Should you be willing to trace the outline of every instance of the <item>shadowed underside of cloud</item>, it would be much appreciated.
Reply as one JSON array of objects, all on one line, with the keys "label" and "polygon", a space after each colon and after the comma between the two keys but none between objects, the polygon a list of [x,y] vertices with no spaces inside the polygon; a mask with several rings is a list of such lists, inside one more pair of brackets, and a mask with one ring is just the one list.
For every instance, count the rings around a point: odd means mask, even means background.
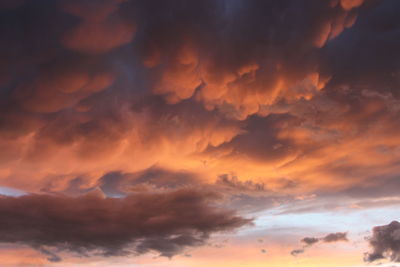
[{"label": "shadowed underside of cloud", "polygon": [[400,223],[397,221],[393,221],[387,225],[377,226],[372,229],[372,237],[369,238],[369,243],[373,251],[365,254],[364,260],[367,262],[372,262],[378,260],[387,258],[394,262],[400,262]]},{"label": "shadowed underside of cloud", "polygon": [[[50,180],[49,173],[82,175],[86,173],[105,174],[115,170],[125,173],[140,172],[154,165],[175,169],[179,166],[193,166],[193,160],[204,163],[205,173],[212,167],[212,176],[235,171],[239,180],[220,179],[220,185],[260,192],[269,187],[269,176],[283,176],[301,185],[331,182],[358,184],[358,180],[385,172],[394,173],[398,129],[398,94],[395,89],[398,81],[397,11],[399,4],[395,1],[304,1],[286,0],[278,1],[210,0],[185,2],[172,0],[167,3],[155,0],[139,1],[106,0],[96,1],[49,1],[8,1],[3,3],[0,32],[5,41],[0,46],[0,110],[0,167],[8,170],[0,173],[1,185],[37,192]],[[94,180],[83,180],[81,184],[89,189]],[[55,182],[57,191],[66,190]],[[350,55],[356,56],[358,60],[348,60]]]},{"label": "shadowed underside of cloud", "polygon": [[[233,203],[224,205],[249,213],[291,201],[293,196],[330,195],[329,203],[314,202],[332,211],[343,195],[359,198],[397,195],[400,166],[400,109],[399,1],[395,0],[217,0],[184,1],[180,0],[0,0],[0,186],[31,192],[63,193],[69,196],[37,195],[0,198],[0,242],[28,244],[58,262],[57,250],[72,251],[84,255],[90,252],[108,255],[156,251],[165,256],[172,256],[188,246],[201,245],[213,232],[234,229],[249,221],[211,205],[212,195],[201,190],[219,191]],[[370,245],[376,248],[366,259],[372,261],[390,252],[398,259],[394,237],[375,233]],[[305,246],[346,240],[346,233],[334,233],[321,238],[307,237],[302,241]],[[82,195],[98,188],[114,199]],[[291,204],[292,212],[304,212],[315,208],[306,202],[299,210]],[[306,250],[302,247],[291,254],[298,255]]]},{"label": "shadowed underside of cloud", "polygon": [[244,225],[249,224],[251,220],[240,217],[229,211],[217,208],[211,203],[219,197],[215,194],[186,189],[167,193],[151,193],[130,195],[124,198],[106,198],[94,193],[78,197],[55,196],[47,195],[28,195],[20,197],[0,197],[0,242],[22,244],[26,244],[50,256],[49,258],[56,261],[58,257],[54,252],[67,250],[87,257],[92,253],[107,256],[132,254],[136,255],[154,251],[163,256],[171,257],[187,247],[202,245],[211,234],[216,232],[233,230]]}]

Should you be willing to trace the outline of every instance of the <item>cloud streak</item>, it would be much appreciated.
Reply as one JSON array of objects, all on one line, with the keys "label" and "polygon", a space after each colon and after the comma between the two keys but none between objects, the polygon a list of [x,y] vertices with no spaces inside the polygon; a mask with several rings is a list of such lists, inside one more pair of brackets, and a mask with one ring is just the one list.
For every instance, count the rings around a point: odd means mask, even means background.
[{"label": "cloud streak", "polygon": [[298,256],[299,254],[303,254],[308,248],[320,242],[327,243],[344,242],[348,242],[347,236],[347,232],[338,232],[334,233],[330,233],[325,236],[320,238],[312,237],[305,237],[299,241],[305,245],[300,249],[294,249],[289,253],[293,256]]}]

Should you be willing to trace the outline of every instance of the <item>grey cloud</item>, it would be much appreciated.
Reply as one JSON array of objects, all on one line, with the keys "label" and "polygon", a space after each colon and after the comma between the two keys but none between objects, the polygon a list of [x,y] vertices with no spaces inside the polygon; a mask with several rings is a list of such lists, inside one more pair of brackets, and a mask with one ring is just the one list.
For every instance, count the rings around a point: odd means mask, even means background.
[{"label": "grey cloud", "polygon": [[3,215],[0,224],[0,242],[29,245],[49,256],[49,260],[54,261],[61,260],[56,254],[57,251],[70,251],[85,256],[99,253],[104,256],[132,254],[136,255],[154,251],[158,252],[161,256],[171,257],[181,252],[187,247],[203,245],[207,239],[212,233],[233,230],[250,223],[252,221],[239,216],[233,212],[216,207],[213,203],[218,197],[216,194],[187,189],[164,193],[146,193],[129,195],[124,198],[106,198],[94,193],[77,197],[56,196],[48,195],[27,195],[19,197],[0,197],[0,210]]},{"label": "grey cloud", "polygon": [[400,262],[400,223],[397,221],[393,221],[387,225],[377,226],[372,229],[372,237],[369,238],[369,243],[371,247],[372,251],[365,254],[364,260],[367,262],[372,262],[378,260],[387,258],[394,262]]},{"label": "grey cloud", "polygon": [[319,242],[320,239],[312,237],[306,237],[304,238],[300,241],[304,243],[308,246],[310,246],[318,242]]},{"label": "grey cloud", "polygon": [[289,253],[293,256],[298,256],[300,254],[304,253],[304,249],[296,249],[294,250],[293,250]]}]

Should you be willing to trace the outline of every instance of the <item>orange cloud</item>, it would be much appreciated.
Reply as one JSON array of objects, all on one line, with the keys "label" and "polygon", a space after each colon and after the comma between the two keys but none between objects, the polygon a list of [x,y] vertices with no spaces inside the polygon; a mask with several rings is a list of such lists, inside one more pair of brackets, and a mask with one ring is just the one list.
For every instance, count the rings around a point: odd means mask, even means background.
[{"label": "orange cloud", "polygon": [[132,41],[134,34],[136,30],[136,26],[131,22],[115,14],[118,9],[118,4],[125,1],[100,1],[95,3],[88,1],[79,2],[77,1],[64,2],[63,9],[66,12],[82,18],[82,20],[79,25],[65,33],[62,39],[63,44],[70,49],[85,53],[96,54],[108,52],[115,48],[128,43]]},{"label": "orange cloud", "polygon": [[35,112],[55,112],[74,105],[78,103],[81,100],[96,92],[103,90],[111,85],[114,79],[114,75],[106,72],[97,74],[91,76],[86,72],[78,70],[67,70],[66,71],[54,72],[52,70],[45,72],[35,80],[21,85],[16,91],[14,95],[18,102],[27,110]]},{"label": "orange cloud", "polygon": [[[389,0],[362,7],[363,1],[142,1],[105,0],[27,1],[20,5],[5,3],[13,9],[2,9],[0,33],[4,40],[0,47],[0,112],[0,194],[13,194],[12,187],[30,194],[43,194],[47,204],[32,207],[46,210],[53,200],[71,210],[82,205],[74,201],[95,190],[117,198],[125,205],[126,195],[157,194],[155,198],[145,198],[149,204],[134,205],[148,209],[157,200],[172,197],[177,189],[219,192],[222,197],[212,205],[233,208],[239,212],[256,215],[292,203],[305,203],[303,207],[292,207],[284,210],[289,213],[339,209],[336,200],[343,198],[346,206],[358,207],[391,205],[399,200],[391,198],[396,192],[399,169],[399,96],[395,89],[399,85],[396,5]],[[278,248],[286,254],[273,260],[273,265],[294,264],[288,248]],[[249,260],[253,265],[263,265],[263,258],[276,249],[259,247],[255,261]],[[163,212],[164,206],[159,214],[145,223],[174,224]],[[109,214],[114,214],[118,206],[96,198],[95,202]],[[199,214],[204,210],[197,205],[177,208],[179,215],[194,210]],[[35,247],[48,257],[57,259],[46,246]],[[297,257],[301,265],[318,265],[317,261]],[[23,209],[20,221],[30,221],[28,209]],[[20,227],[15,232],[30,229],[35,234],[35,228]],[[31,207],[31,201],[22,201],[22,206]],[[100,228],[93,222],[86,227]],[[138,215],[131,224],[141,221]],[[10,197],[12,203],[20,201]]]},{"label": "orange cloud", "polygon": [[350,10],[357,7],[361,6],[363,4],[364,0],[340,0],[340,3],[343,9],[348,10]]}]

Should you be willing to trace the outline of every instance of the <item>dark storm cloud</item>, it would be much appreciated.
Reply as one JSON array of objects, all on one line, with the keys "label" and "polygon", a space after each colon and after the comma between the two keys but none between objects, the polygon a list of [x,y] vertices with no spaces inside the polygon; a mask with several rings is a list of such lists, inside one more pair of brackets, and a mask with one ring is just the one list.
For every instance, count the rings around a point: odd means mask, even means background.
[{"label": "dark storm cloud", "polygon": [[[139,19],[146,18],[145,29],[138,33],[137,40],[145,48],[141,54],[145,55],[144,64],[154,69],[154,92],[165,95],[169,101],[174,103],[190,97],[196,93],[195,97],[206,104],[209,108],[216,108],[232,117],[245,118],[247,115],[257,113],[262,106],[268,106],[278,99],[286,99],[290,100],[311,95],[317,91],[318,83],[322,84],[325,78],[310,74],[318,71],[318,48],[323,46],[336,26],[345,28],[349,16],[355,18],[354,14],[349,14],[338,6],[331,6],[329,1],[239,1],[168,2],[147,1],[141,8]],[[296,53],[293,53],[292,47],[296,47]],[[302,84],[298,86],[293,85],[298,82]],[[290,90],[286,91],[287,86]]]},{"label": "dark storm cloud", "polygon": [[372,229],[372,237],[369,238],[369,243],[373,251],[365,254],[364,260],[368,262],[372,262],[376,260],[388,258],[394,262],[400,262],[400,224],[398,221],[394,221],[387,225],[377,226]]},{"label": "dark storm cloud", "polygon": [[131,42],[133,38],[136,28],[135,24],[130,20],[122,17],[118,12],[118,5],[125,0],[91,1],[71,1],[61,1],[62,8],[65,12],[80,18],[81,20],[79,24],[65,33],[62,39],[62,43],[69,49],[78,51],[83,53],[94,54],[99,54],[108,52],[118,47]]},{"label": "dark storm cloud", "polygon": [[[91,250],[100,250],[103,255],[121,254],[131,252],[138,254],[153,250],[170,257],[188,246],[200,245],[215,231],[233,229],[249,222],[231,213],[209,207],[207,193],[201,193],[207,186],[199,182],[200,177],[192,172],[153,166],[163,161],[168,166],[194,166],[194,161],[204,164],[195,170],[229,172],[232,165],[239,169],[255,162],[273,165],[277,173],[289,174],[285,184],[277,185],[278,190],[302,190],[308,183],[344,194],[353,196],[394,195],[399,184],[391,172],[400,165],[394,158],[398,157],[400,57],[399,50],[400,3],[395,0],[378,1],[346,0],[337,1],[301,0],[260,1],[256,0],[203,0],[199,1],[125,0],[2,0],[0,4],[0,158],[1,182],[26,190],[68,194],[76,197],[30,195],[17,198],[1,198],[0,241],[29,244],[55,261],[60,260],[52,249],[63,249],[85,254]],[[230,207],[251,212],[274,206],[293,198],[273,196],[268,183],[277,177],[256,181],[223,175],[209,187],[229,196]],[[306,237],[302,243],[346,241],[346,233],[334,233],[321,238]],[[378,249],[367,257],[371,261],[390,250],[397,257],[396,247],[374,245]],[[113,199],[81,195],[100,187],[106,195],[127,198]],[[338,205],[336,200],[323,206],[330,210]],[[190,156],[199,156],[189,163],[179,161]],[[231,156],[246,159],[238,163],[229,161]],[[373,154],[362,145],[374,143]],[[296,162],[310,158],[310,162],[300,162],[301,171],[297,171]],[[199,191],[173,189],[198,186]],[[31,171],[33,176],[17,173],[23,170]],[[316,209],[307,205],[298,212]],[[303,253],[305,249],[297,249],[291,255]]]},{"label": "dark storm cloud", "polygon": [[355,90],[365,89],[370,88],[378,92],[383,92],[393,94],[397,99],[399,95],[396,89],[399,81],[399,75],[398,71],[400,66],[398,59],[400,55],[397,48],[399,45],[399,32],[400,20],[396,13],[400,7],[400,3],[395,0],[388,0],[386,1],[367,1],[365,5],[360,9],[357,21],[355,25],[327,44],[326,49],[326,57],[323,58],[323,65],[333,76],[328,87],[348,84]]},{"label": "dark storm cloud", "polygon": [[251,222],[250,220],[237,216],[233,212],[216,208],[212,203],[218,196],[214,194],[192,190],[181,190],[168,193],[153,193],[129,195],[125,198],[104,198],[97,194],[92,194],[76,197],[71,197],[44,195],[28,195],[20,197],[0,197],[0,209],[2,216],[0,223],[0,242],[23,244],[29,245],[49,255],[52,261],[58,260],[51,250],[60,251],[65,250],[88,256],[91,252],[106,255],[142,254],[153,250],[164,256],[170,257],[181,252],[185,247],[202,245],[207,238],[214,232],[233,230]]},{"label": "dark storm cloud", "polygon": [[[211,1],[184,2],[180,1],[128,1],[109,0],[105,1],[54,1],[42,0],[21,2],[16,8],[3,10],[1,35],[6,41],[2,43],[0,51],[5,60],[1,67],[4,98],[8,103],[12,102],[16,109],[35,113],[52,113],[71,108],[85,109],[80,105],[81,101],[117,83],[112,71],[129,73],[130,77],[119,78],[126,81],[135,76],[134,82],[123,86],[129,88],[129,94],[137,94],[135,88],[144,86],[152,92],[164,95],[173,102],[191,97],[196,89],[200,90],[197,98],[210,107],[214,106],[234,116],[254,112],[252,107],[246,107],[248,103],[238,103],[236,97],[229,97],[236,90],[252,103],[252,95],[274,90],[278,75],[288,77],[287,81],[301,80],[317,67],[315,38],[319,38],[325,24],[332,23],[348,13],[338,6],[330,7],[329,2],[313,1]],[[212,95],[214,90],[226,91],[222,96]],[[298,54],[291,53],[293,45],[297,47]],[[206,77],[197,76],[201,68]],[[246,92],[248,86],[255,87],[254,91]],[[106,64],[106,70],[95,70]],[[227,88],[229,81],[233,84],[232,88]],[[308,14],[305,20],[302,14]],[[261,84],[269,85],[261,88]]]},{"label": "dark storm cloud", "polygon": [[[114,172],[110,172],[100,177],[96,185],[104,193],[108,196],[114,197],[121,196],[134,192],[165,192],[172,191],[176,189],[188,189],[195,188],[202,190],[213,192],[217,192],[223,196],[224,202],[223,206],[229,209],[234,209],[243,213],[250,214],[255,211],[267,209],[284,202],[292,201],[293,197],[269,190],[264,184],[253,182],[250,180],[240,181],[239,178],[233,175],[225,174],[218,176],[216,183],[210,184],[202,181],[200,177],[194,173],[182,170],[169,170],[155,166],[143,171],[132,173]],[[81,179],[78,178],[73,180],[73,185],[80,183]],[[71,183],[67,192],[72,192]],[[88,189],[80,189],[80,191],[87,192]],[[89,190],[95,190],[94,186]]]},{"label": "dark storm cloud", "polygon": [[295,152],[296,144],[290,139],[279,138],[278,135],[282,127],[295,127],[301,124],[301,119],[287,114],[273,114],[266,117],[254,116],[249,117],[245,122],[245,126],[243,126],[243,133],[235,137],[229,142],[223,144],[217,148],[209,147],[209,153],[214,153],[219,150],[228,149],[233,152],[229,154],[245,154],[256,160],[263,161],[273,161],[281,159],[288,155]]},{"label": "dark storm cloud", "polygon": [[[87,156],[112,154],[107,152],[117,147],[133,127],[149,127],[148,131],[140,129],[143,139],[156,136],[162,139],[164,134],[173,138],[189,137],[196,124],[201,128],[210,121],[214,125],[221,122],[223,130],[243,127],[247,134],[236,136],[243,131],[237,129],[223,138],[213,137],[209,142],[202,140],[197,143],[201,150],[228,142],[235,136],[231,144],[221,147],[249,155],[258,160],[275,160],[290,156],[315,144],[298,143],[280,132],[280,128],[287,127],[289,132],[303,126],[304,118],[287,114],[275,115],[264,118],[252,117],[245,123],[222,121],[221,114],[229,118],[244,119],[251,114],[288,113],[287,108],[279,111],[274,106],[280,104],[286,106],[300,99],[309,99],[322,88],[326,77],[339,70],[330,58],[341,58],[333,54],[343,41],[336,40],[350,30],[363,1],[348,3],[344,1],[195,1],[120,1],[116,0],[88,1],[23,1],[13,9],[5,9],[0,34],[6,38],[0,50],[5,59],[2,74],[1,134],[14,139],[34,133],[34,146],[28,150],[28,159],[35,158],[36,153],[50,155],[49,147],[75,144],[77,153]],[[9,144],[4,157],[10,160],[21,157],[15,147]],[[144,116],[161,122],[149,125],[137,125]],[[155,97],[141,98],[150,94],[160,94],[170,105]],[[132,115],[136,120],[127,119],[130,108],[139,114]],[[170,117],[158,115],[173,110]],[[322,66],[327,75],[317,74]],[[363,13],[368,21],[369,8]],[[14,121],[24,121],[22,125]]]},{"label": "dark storm cloud", "polygon": [[[375,136],[376,145],[371,152],[388,157],[392,156],[392,160],[386,164],[392,168],[398,168],[396,141],[399,123],[398,108],[399,104],[398,91],[399,78],[398,71],[400,69],[398,47],[400,21],[396,15],[400,7],[398,1],[365,1],[365,5],[351,11],[358,16],[354,25],[326,43],[322,50],[319,64],[322,74],[330,76],[329,83],[310,100],[293,103],[285,101],[277,102],[269,111],[282,114],[272,114],[266,117],[251,116],[246,121],[246,132],[221,146],[221,150],[230,149],[232,155],[243,154],[252,159],[269,162],[290,156],[294,158],[293,162],[304,157],[313,157],[313,153],[321,155],[318,151],[332,144],[358,138],[359,141]],[[323,164],[313,171],[320,172],[322,176],[330,175],[350,181],[352,179],[365,179],[366,183],[358,183],[348,190],[355,194],[362,194],[363,188],[375,195],[393,191],[396,182],[389,177],[392,173],[378,175],[388,177],[388,184],[374,174],[384,171],[381,165],[352,163],[347,160],[356,158],[355,155],[336,159],[332,157],[330,164]],[[309,175],[310,169],[302,173],[298,173],[299,177]],[[355,146],[354,150],[360,149],[358,155],[363,153],[361,148]],[[350,2],[341,4],[346,7]],[[219,150],[211,149],[212,153]]]}]

